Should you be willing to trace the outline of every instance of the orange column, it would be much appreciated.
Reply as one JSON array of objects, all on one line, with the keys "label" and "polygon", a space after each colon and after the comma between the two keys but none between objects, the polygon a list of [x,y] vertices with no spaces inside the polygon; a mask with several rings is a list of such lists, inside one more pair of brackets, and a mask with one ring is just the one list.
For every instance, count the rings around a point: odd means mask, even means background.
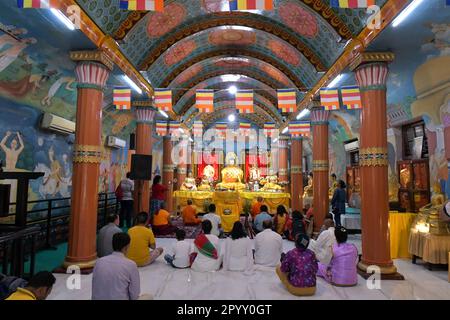
[{"label": "orange column", "polygon": [[[135,107],[135,115],[137,124],[136,127],[136,154],[143,155],[152,155],[152,125],[156,110],[150,107]],[[149,212],[150,198],[150,181],[137,180],[135,181],[134,202],[135,212]]]},{"label": "orange column", "polygon": [[[89,61],[83,61],[78,64],[75,70],[78,85],[75,141],[73,159],[72,194],[71,199],[71,212],[68,243],[68,251],[63,266],[77,265],[83,269],[89,269],[93,267],[97,258],[96,247],[96,240],[97,222],[99,167],[102,157],[102,143],[101,139],[102,127],[102,118],[103,90],[112,68],[112,64],[107,67],[103,64]],[[92,55],[89,51],[87,54]]]},{"label": "orange column", "polygon": [[187,164],[190,163],[190,154],[188,154],[188,148],[189,140],[185,139],[182,139],[177,146],[177,150],[180,151],[176,154],[179,158],[178,160],[176,180],[177,182],[176,186],[176,190],[179,190],[185,179],[187,175]]},{"label": "orange column", "polygon": [[172,142],[170,136],[163,136],[163,168],[162,183],[169,188],[168,189],[166,199],[166,210],[172,213],[173,209],[173,189],[174,167],[172,159]]},{"label": "orange column", "polygon": [[303,153],[302,142],[302,136],[298,137],[292,137],[292,140],[290,152],[290,156],[291,194],[291,206],[293,210],[303,210],[303,200],[302,196],[303,190],[302,164]]},{"label": "orange column", "polygon": [[328,194],[329,184],[329,164],[328,141],[328,122],[329,112],[321,109],[313,109],[311,113],[311,122],[313,137],[313,192],[314,220],[315,218],[314,227],[315,231],[319,231],[327,214],[329,213],[329,198]]},{"label": "orange column", "polygon": [[278,155],[279,159],[278,166],[279,166],[278,173],[279,182],[286,183],[288,183],[288,138],[285,136],[280,136],[278,142]]},{"label": "orange column", "polygon": [[[375,265],[381,268],[381,274],[391,274],[396,273],[396,269],[391,259],[390,252],[389,222],[388,171],[386,94],[386,83],[388,72],[387,61],[374,63],[370,62],[366,64],[364,62],[356,68],[355,73],[357,82],[360,88],[363,108],[361,116],[359,164],[360,168],[361,198],[362,255],[362,259],[358,266],[361,271],[366,272],[368,266]],[[368,61],[374,61],[371,57]]]}]

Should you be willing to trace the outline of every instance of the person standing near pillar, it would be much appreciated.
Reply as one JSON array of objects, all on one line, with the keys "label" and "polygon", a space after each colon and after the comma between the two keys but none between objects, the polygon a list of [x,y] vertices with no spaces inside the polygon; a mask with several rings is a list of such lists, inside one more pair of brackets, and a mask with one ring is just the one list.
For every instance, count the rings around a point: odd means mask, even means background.
[{"label": "person standing near pillar", "polygon": [[77,91],[76,127],[73,160],[73,169],[70,224],[69,225],[68,251],[63,264],[65,268],[75,264],[82,269],[92,269],[97,257],[96,246],[97,217],[99,181],[99,168],[102,157],[102,143],[101,139],[102,127],[102,108],[104,95],[103,91],[110,73],[113,68],[113,64],[101,51],[70,52],[71,60],[78,61],[75,71],[78,84]]},{"label": "person standing near pillar", "polygon": [[302,136],[293,136],[291,144],[290,156],[291,162],[290,160],[291,169],[290,167],[291,181],[291,206],[292,210],[303,210],[303,185],[302,166],[303,152],[302,143],[303,141]]},{"label": "person standing near pillar", "polygon": [[328,178],[329,174],[328,134],[328,124],[329,112],[324,110],[321,108],[313,108],[311,115],[311,122],[313,138],[313,196],[314,218],[314,231],[318,232],[322,225],[326,216],[329,212],[329,197],[328,192],[329,186],[329,182]]},{"label": "person standing near pillar", "polygon": [[361,206],[362,252],[362,258],[358,265],[359,270],[367,275],[369,266],[375,266],[379,268],[383,277],[396,274],[396,268],[393,264],[390,254],[389,217],[388,176],[387,131],[386,96],[386,84],[388,73],[388,63],[394,60],[394,53],[372,53],[368,52],[360,54],[350,67],[355,72],[355,76],[361,92],[362,105],[359,160],[360,172]]}]

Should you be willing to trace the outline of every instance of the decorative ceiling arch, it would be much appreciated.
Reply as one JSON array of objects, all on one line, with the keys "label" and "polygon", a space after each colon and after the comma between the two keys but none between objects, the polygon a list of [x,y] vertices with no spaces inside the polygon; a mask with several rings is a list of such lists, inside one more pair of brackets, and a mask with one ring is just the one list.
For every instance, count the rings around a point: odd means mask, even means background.
[{"label": "decorative ceiling arch", "polygon": [[[183,62],[179,64],[177,68],[171,69],[171,73],[166,73],[166,76],[157,85],[154,80],[153,83],[156,87],[167,87],[174,80],[176,76],[184,71],[196,63],[209,58],[226,55],[229,56],[241,56],[253,58],[260,60],[272,65],[286,75],[295,85],[298,89],[303,91],[308,89],[298,76],[286,65],[273,57],[244,47],[245,48],[222,48],[199,54],[196,56],[187,58],[182,60]],[[158,77],[160,75],[151,73],[154,77]]]}]

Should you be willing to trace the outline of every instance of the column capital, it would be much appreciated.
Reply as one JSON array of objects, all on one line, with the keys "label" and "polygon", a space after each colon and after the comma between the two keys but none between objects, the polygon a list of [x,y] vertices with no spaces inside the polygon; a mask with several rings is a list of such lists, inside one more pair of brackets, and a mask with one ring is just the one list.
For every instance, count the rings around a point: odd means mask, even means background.
[{"label": "column capital", "polygon": [[134,111],[137,123],[150,124],[152,124],[156,113],[155,109],[151,107],[138,107],[134,109]]},{"label": "column capital", "polygon": [[77,88],[88,88],[100,90],[104,89],[110,73],[113,69],[113,62],[101,51],[74,51],[70,53],[71,60],[79,62],[75,69],[76,79],[78,83]]},{"label": "column capital", "polygon": [[291,136],[291,140],[294,141],[301,141],[303,140],[303,136],[299,135],[301,136]]},{"label": "column capital", "polygon": [[327,125],[328,123],[329,115],[329,111],[325,110],[322,109],[324,108],[313,108],[311,111],[311,125]]},{"label": "column capital", "polygon": [[357,57],[351,64],[351,68],[355,73],[355,77],[359,86],[361,91],[372,90],[386,90],[386,85],[388,73],[388,64],[394,60],[395,54],[387,52],[385,53],[369,52],[358,55]]},{"label": "column capital", "polygon": [[135,108],[142,107],[150,107],[155,109],[153,101],[150,99],[146,99],[148,100],[136,100],[132,101],[132,107],[137,107]]},{"label": "column capital", "polygon": [[114,63],[112,61],[103,51],[97,50],[87,50],[83,51],[71,51],[70,54],[70,59],[81,63],[84,62],[95,62],[100,63],[109,69],[109,71],[112,71],[114,67]]},{"label": "column capital", "polygon": [[386,64],[392,62],[395,58],[395,54],[391,52],[362,52],[357,55],[351,62],[349,66],[350,70],[354,71],[358,68],[363,65],[377,63],[382,63]]}]

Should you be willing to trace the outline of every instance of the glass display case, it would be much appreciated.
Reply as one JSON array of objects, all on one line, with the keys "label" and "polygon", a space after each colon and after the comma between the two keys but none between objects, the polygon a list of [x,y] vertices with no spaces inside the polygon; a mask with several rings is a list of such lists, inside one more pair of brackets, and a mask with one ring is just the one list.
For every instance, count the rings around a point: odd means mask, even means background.
[{"label": "glass display case", "polygon": [[400,185],[398,196],[400,207],[409,212],[418,212],[420,208],[431,202],[430,201],[431,193],[430,194],[429,169],[428,159],[421,160],[415,160],[399,161],[397,165],[398,169],[398,178]]}]

